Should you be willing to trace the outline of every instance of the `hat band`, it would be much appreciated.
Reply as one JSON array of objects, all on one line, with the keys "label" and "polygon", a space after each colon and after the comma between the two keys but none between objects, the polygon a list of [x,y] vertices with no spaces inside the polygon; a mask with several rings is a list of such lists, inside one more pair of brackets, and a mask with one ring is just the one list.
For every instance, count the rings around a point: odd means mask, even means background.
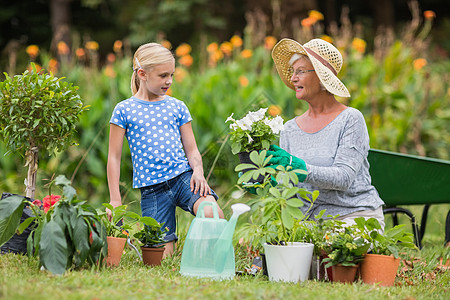
[{"label": "hat band", "polygon": [[303,46],[304,49],[311,55],[318,60],[326,67],[331,70],[334,75],[337,76],[337,73],[335,69],[324,59],[312,50],[309,48]]}]

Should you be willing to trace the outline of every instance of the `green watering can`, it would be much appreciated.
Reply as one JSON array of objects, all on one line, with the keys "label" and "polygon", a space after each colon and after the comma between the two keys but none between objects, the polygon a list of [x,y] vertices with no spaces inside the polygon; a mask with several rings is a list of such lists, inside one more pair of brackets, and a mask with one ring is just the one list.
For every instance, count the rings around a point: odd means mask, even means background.
[{"label": "green watering can", "polygon": [[[180,268],[180,274],[184,276],[199,277],[207,277],[219,280],[234,278],[235,272],[235,264],[234,249],[232,243],[232,239],[238,217],[243,213],[251,210],[248,205],[240,203],[231,206],[233,213],[229,221],[219,218],[216,204],[212,202],[202,202],[199,206],[196,216],[190,226],[185,242],[183,250]],[[213,218],[206,218],[204,212],[204,206],[211,206],[213,211]]]}]

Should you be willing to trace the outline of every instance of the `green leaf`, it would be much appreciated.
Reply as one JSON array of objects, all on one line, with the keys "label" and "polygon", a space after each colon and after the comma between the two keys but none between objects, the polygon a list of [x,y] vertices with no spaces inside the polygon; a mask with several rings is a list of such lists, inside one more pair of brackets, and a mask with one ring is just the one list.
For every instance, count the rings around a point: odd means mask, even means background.
[{"label": "green leaf", "polygon": [[45,224],[42,232],[41,239],[39,246],[40,247],[39,256],[41,264],[48,270],[53,273],[60,275],[65,272],[68,259],[69,255],[67,241],[64,233],[62,229],[56,221],[52,220]]},{"label": "green leaf", "polygon": [[282,208],[281,211],[281,216],[282,222],[285,227],[289,229],[292,229],[294,224],[294,220],[293,218],[289,212],[287,208]]},{"label": "green leaf", "polygon": [[35,217],[30,217],[26,219],[19,225],[19,226],[17,230],[18,232],[18,234],[22,234],[24,230],[28,228],[32,222],[37,218]]},{"label": "green leaf", "polygon": [[14,195],[0,200],[0,246],[7,242],[14,234],[19,225],[25,203],[25,198],[18,196]]},{"label": "green leaf", "polygon": [[89,235],[88,226],[85,220],[81,217],[78,217],[73,221],[72,222],[74,226],[73,229],[73,242],[78,255],[80,260],[80,264],[83,264],[87,257],[89,253],[90,248],[88,238],[89,240]]}]

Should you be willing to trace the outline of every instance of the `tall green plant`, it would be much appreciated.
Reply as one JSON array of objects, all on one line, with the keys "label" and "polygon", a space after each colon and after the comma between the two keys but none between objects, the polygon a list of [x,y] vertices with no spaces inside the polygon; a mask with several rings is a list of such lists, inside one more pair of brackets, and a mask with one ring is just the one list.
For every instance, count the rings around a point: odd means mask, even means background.
[{"label": "tall green plant", "polygon": [[0,83],[0,134],[4,140],[6,145],[11,151],[18,152],[25,156],[28,173],[26,181],[26,196],[34,199],[36,183],[36,174],[38,167],[38,155],[40,150],[45,150],[51,155],[63,150],[74,143],[73,136],[81,112],[87,108],[82,105],[81,98],[77,93],[77,87],[50,74],[37,71],[34,64],[32,71],[26,71],[21,75],[11,77],[5,72],[6,79]]}]

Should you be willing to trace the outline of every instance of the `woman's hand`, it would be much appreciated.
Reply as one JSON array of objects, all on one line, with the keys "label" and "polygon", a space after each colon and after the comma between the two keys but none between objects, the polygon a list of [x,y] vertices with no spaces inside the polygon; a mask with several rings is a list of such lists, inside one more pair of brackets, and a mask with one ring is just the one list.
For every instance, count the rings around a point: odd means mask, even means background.
[{"label": "woman's hand", "polygon": [[271,155],[274,156],[269,160],[269,165],[273,166],[276,165],[281,165],[285,167],[290,166],[295,170],[300,170],[305,171],[296,175],[301,183],[306,179],[307,175],[307,171],[306,164],[303,159],[297,157],[292,155],[286,151],[279,147],[275,145],[271,145],[269,149],[266,154],[266,158]]}]

